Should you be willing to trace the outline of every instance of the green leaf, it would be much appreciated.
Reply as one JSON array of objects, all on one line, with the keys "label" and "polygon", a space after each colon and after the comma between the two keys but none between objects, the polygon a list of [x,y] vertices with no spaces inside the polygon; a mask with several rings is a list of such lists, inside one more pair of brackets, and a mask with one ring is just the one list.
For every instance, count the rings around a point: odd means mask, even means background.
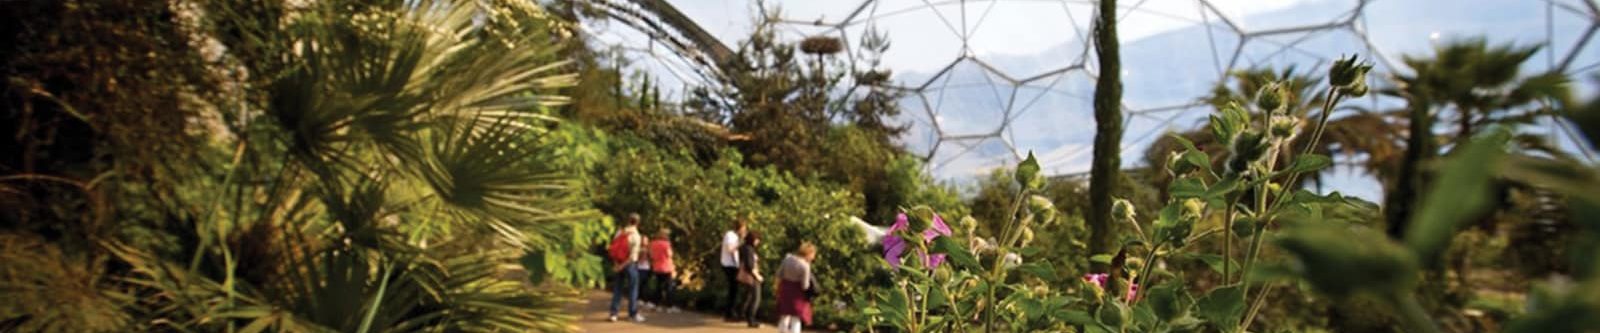
[{"label": "green leaf", "polygon": [[1090,257],[1089,260],[1094,263],[1111,264],[1113,260],[1114,256],[1111,254],[1098,254]]},{"label": "green leaf", "polygon": [[1195,150],[1191,146],[1191,150],[1184,153],[1180,157],[1187,163],[1204,170],[1210,171],[1211,167],[1210,156],[1203,151]]},{"label": "green leaf", "polygon": [[1116,332],[1099,324],[1095,324],[1093,325],[1085,325],[1085,333],[1114,333]]},{"label": "green leaf", "polygon": [[[1200,260],[1215,272],[1220,274],[1224,271],[1223,267],[1226,262],[1222,256],[1217,254],[1201,253],[1183,253],[1178,256],[1195,260]],[[1241,269],[1239,262],[1233,262],[1232,272]]]},{"label": "green leaf", "polygon": [[1029,263],[1018,266],[1018,270],[1035,276],[1045,281],[1052,281],[1056,280],[1056,275],[1054,269],[1050,266],[1045,264],[1034,262],[1036,263]]},{"label": "green leaf", "polygon": [[[1030,319],[1046,314],[1044,306],[1040,300],[1035,298],[1021,298],[1015,303],[1020,310],[1020,312],[1030,317]],[[1022,295],[1021,293],[1013,295]]]},{"label": "green leaf", "polygon": [[971,269],[980,267],[980,264],[970,251],[956,241],[951,237],[940,237],[935,239],[929,252],[942,254],[946,254],[952,262],[961,267]]},{"label": "green leaf", "polygon": [[1064,310],[1057,313],[1064,322],[1074,325],[1092,325],[1098,322],[1087,312],[1080,310]]},{"label": "green leaf", "polygon": [[1177,133],[1168,133],[1167,136],[1173,139],[1185,148],[1185,151],[1198,151],[1196,145],[1190,140]]},{"label": "green leaf", "polygon": [[1181,178],[1174,181],[1169,187],[1169,192],[1172,197],[1179,198],[1196,198],[1204,196],[1207,191],[1206,187],[1199,179],[1193,178]]},{"label": "green leaf", "polygon": [[1236,190],[1240,184],[1240,179],[1238,175],[1228,175],[1209,187],[1204,194],[1204,197],[1209,198],[1220,198]]},{"label": "green leaf", "polygon": [[239,333],[257,333],[262,332],[278,319],[276,315],[271,316],[261,317],[255,319],[251,323],[240,330]]},{"label": "green leaf", "polygon": [[1480,216],[1490,203],[1492,177],[1496,172],[1496,163],[1504,153],[1503,148],[1510,137],[1510,131],[1499,129],[1492,133],[1476,138],[1461,148],[1447,163],[1431,185],[1405,235],[1406,245],[1422,260],[1433,260],[1448,244],[1458,226]]},{"label": "green leaf", "polygon": [[1128,326],[1128,331],[1143,332],[1147,332],[1152,331],[1153,326],[1160,321],[1158,317],[1148,303],[1137,303],[1140,305],[1131,308],[1131,316],[1132,320]]},{"label": "green leaf", "polygon": [[1210,116],[1211,129],[1218,143],[1224,146],[1231,146],[1234,138],[1239,133],[1244,130],[1246,124],[1249,118],[1248,113],[1236,103],[1231,103],[1218,110],[1218,114]]},{"label": "green leaf", "polygon": [[[1600,170],[1592,169],[1578,163],[1573,163],[1566,161],[1526,156],[1507,156],[1500,174],[1511,180],[1534,185],[1546,189],[1593,202],[1600,202],[1600,191],[1592,190],[1600,185]],[[1585,221],[1582,219],[1574,219],[1578,221]]]},{"label": "green leaf", "polygon": [[1238,285],[1231,285],[1215,289],[1196,302],[1198,315],[1203,319],[1211,324],[1220,331],[1227,332],[1235,331],[1246,307],[1242,286]]},{"label": "green leaf", "polygon": [[934,286],[928,289],[928,297],[925,310],[928,309],[937,309],[945,305],[948,297],[945,290],[942,286]]},{"label": "green leaf", "polygon": [[1298,262],[1296,269],[1304,279],[1316,286],[1319,291],[1335,297],[1343,297],[1359,292],[1391,293],[1409,292],[1416,282],[1417,260],[1412,251],[1389,239],[1379,232],[1360,226],[1328,221],[1303,221],[1286,225],[1282,236],[1274,240],[1275,244],[1293,256]]},{"label": "green leaf", "polygon": [[1303,154],[1296,156],[1288,171],[1295,173],[1309,173],[1317,171],[1330,166],[1332,162],[1331,158],[1322,155],[1314,154]]},{"label": "green leaf", "polygon": [[1131,319],[1132,313],[1131,309],[1124,303],[1116,301],[1102,303],[1097,311],[1097,317],[1100,323],[1107,326],[1117,328],[1125,328],[1128,323]]},{"label": "green leaf", "polygon": [[1165,283],[1149,290],[1146,294],[1144,302],[1150,307],[1152,312],[1162,321],[1170,321],[1187,315],[1195,300],[1184,289],[1183,285],[1178,283]]},{"label": "green leaf", "polygon": [[1158,212],[1158,216],[1156,221],[1154,224],[1158,226],[1166,226],[1175,225],[1181,222],[1180,215],[1183,203],[1180,201],[1175,201],[1165,206]]},{"label": "green leaf", "polygon": [[1184,316],[1186,317],[1177,318],[1166,323],[1168,328],[1167,332],[1194,332],[1199,330],[1195,329],[1206,322],[1191,316]]},{"label": "green leaf", "polygon": [[1267,282],[1294,281],[1299,276],[1292,268],[1282,263],[1264,263],[1253,266],[1250,272],[1245,272],[1245,281],[1252,282]]},{"label": "green leaf", "polygon": [[882,300],[879,307],[883,312],[885,319],[891,323],[903,326],[910,320],[909,313],[910,312],[909,301],[901,291],[897,289],[885,290],[881,296]]}]

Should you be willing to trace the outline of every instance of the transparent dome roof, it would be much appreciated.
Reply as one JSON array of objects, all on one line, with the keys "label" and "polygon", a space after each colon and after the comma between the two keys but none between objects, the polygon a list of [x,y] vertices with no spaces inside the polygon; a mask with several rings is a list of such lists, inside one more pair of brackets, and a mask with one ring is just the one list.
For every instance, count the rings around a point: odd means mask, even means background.
[{"label": "transparent dome roof", "polygon": [[[1062,175],[1088,171],[1093,133],[1092,101],[1096,61],[1087,41],[1094,0],[809,0],[771,1],[763,5],[733,0],[668,1],[726,45],[736,45],[758,24],[770,24],[793,39],[817,35],[839,36],[852,48],[870,29],[887,35],[891,44],[882,61],[909,96],[902,100],[903,120],[913,127],[901,140],[909,150],[927,157],[932,172],[941,178],[956,179],[983,174],[1034,151],[1048,173]],[[1500,1],[1492,0],[1428,1],[1370,0],[1122,0],[1119,24],[1127,120],[1123,146],[1125,164],[1141,163],[1141,152],[1163,132],[1198,127],[1211,109],[1198,102],[1224,74],[1236,69],[1291,66],[1320,73],[1340,55],[1357,54],[1376,62],[1374,86],[1388,86],[1391,73],[1407,71],[1399,62],[1403,55],[1429,55],[1434,44],[1459,38],[1484,37],[1491,43],[1544,46],[1524,67],[1525,74],[1557,69],[1572,76],[1579,97],[1592,97],[1600,67],[1600,45],[1590,44],[1600,23],[1600,6],[1593,0]],[[612,24],[592,27],[597,40],[644,56],[633,63],[643,70],[691,85],[708,81],[695,65],[641,32]],[[1583,150],[1557,123],[1549,121],[1532,130],[1547,133],[1565,148]],[[1372,94],[1357,103],[1391,107],[1399,103]],[[759,18],[762,9],[775,15]],[[626,4],[627,0],[601,1]]]}]

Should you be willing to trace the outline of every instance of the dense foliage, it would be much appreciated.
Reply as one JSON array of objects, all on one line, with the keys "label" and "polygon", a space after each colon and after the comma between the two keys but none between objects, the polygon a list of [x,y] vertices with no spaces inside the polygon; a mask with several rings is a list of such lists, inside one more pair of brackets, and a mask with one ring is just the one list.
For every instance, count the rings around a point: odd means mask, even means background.
[{"label": "dense foliage", "polygon": [[[47,20],[22,18],[21,38],[32,43],[66,40],[72,47],[24,48],[8,55],[8,76],[18,85],[7,118],[20,119],[23,151],[6,164],[0,199],[6,205],[4,299],[12,300],[0,315],[0,328],[27,331],[433,331],[570,330],[569,318],[560,308],[568,293],[526,284],[514,263],[528,249],[558,247],[571,223],[593,218],[574,191],[578,182],[555,159],[562,154],[544,134],[551,121],[548,110],[565,99],[552,93],[575,78],[563,72],[559,38],[567,32],[537,8],[518,2],[437,1],[204,3],[70,1],[57,4],[6,4],[39,13],[53,11],[102,29],[50,25]],[[78,33],[130,35],[127,40],[150,40],[148,53],[106,64],[106,51]],[[105,76],[57,76],[53,71],[86,65]],[[61,120],[86,122],[69,132],[48,129]],[[98,152],[84,158],[60,155],[77,149]],[[66,64],[36,63],[49,58]]]},{"label": "dense foliage", "polygon": [[[1593,253],[1594,230],[1585,228],[1564,243],[1576,270],[1560,272],[1572,277],[1536,284],[1524,314],[1485,303],[1452,301],[1434,292],[1452,284],[1424,277],[1442,276],[1447,262],[1466,255],[1448,249],[1483,242],[1463,237],[1490,212],[1518,207],[1496,204],[1505,182],[1539,188],[1562,199],[1572,221],[1593,219],[1588,193],[1552,182],[1592,183],[1593,167],[1556,155],[1515,154],[1525,146],[1512,139],[1514,127],[1499,127],[1457,143],[1435,176],[1400,238],[1389,240],[1377,205],[1333,194],[1315,194],[1296,183],[1332,164],[1328,157],[1316,154],[1321,136],[1331,124],[1329,115],[1343,98],[1365,94],[1367,65],[1345,58],[1332,66],[1319,112],[1295,112],[1297,86],[1307,82],[1273,81],[1259,85],[1248,105],[1229,99],[1210,120],[1207,135],[1221,150],[1205,150],[1179,135],[1170,139],[1178,148],[1153,167],[1167,174],[1167,188],[1156,214],[1140,212],[1132,201],[1118,201],[1116,218],[1127,227],[1115,255],[1088,257],[1110,268],[1079,275],[1082,265],[1051,256],[1036,258],[1031,255],[1081,246],[1076,237],[1058,237],[1048,245],[1032,242],[1039,230],[1074,230],[1072,222],[1061,224],[1055,192],[1075,184],[1043,181],[1030,157],[1006,178],[998,174],[983,193],[974,201],[976,216],[995,219],[985,231],[973,229],[917,245],[955,259],[935,268],[911,259],[896,273],[895,287],[878,290],[863,322],[870,327],[912,331],[1030,331],[1131,332],[1174,331],[1304,331],[1335,330],[1432,332],[1443,331],[1583,332],[1598,326],[1584,319],[1559,317],[1594,310],[1592,258],[1577,253]],[[1570,122],[1593,121],[1588,111],[1572,110]],[[997,235],[998,242],[972,242],[986,233]],[[1455,268],[1455,276],[1488,273]],[[913,216],[937,219],[930,210]],[[1463,308],[1481,313],[1463,317]]]},{"label": "dense foliage", "polygon": [[[612,273],[601,254],[622,215],[641,214],[645,233],[671,229],[684,299],[691,308],[719,308],[727,282],[716,271],[720,236],[741,218],[766,237],[762,266],[771,267],[805,241],[818,246],[819,325],[854,331],[940,332],[1001,331],[1093,332],[1402,331],[1586,332],[1600,326],[1600,224],[1600,170],[1522,128],[1549,117],[1572,124],[1595,146],[1600,137],[1600,100],[1577,106],[1560,73],[1521,74],[1516,69],[1538,49],[1470,40],[1442,45],[1434,57],[1406,57],[1400,86],[1367,86],[1368,63],[1342,58],[1323,73],[1262,69],[1234,72],[1205,99],[1216,110],[1205,126],[1163,138],[1147,151],[1141,168],[1119,169],[1115,150],[1100,152],[1092,179],[1045,177],[1032,157],[977,181],[964,198],[896,144],[899,93],[877,60],[889,44],[878,35],[860,42],[861,54],[840,54],[842,41],[821,36],[789,41],[761,26],[738,48],[710,86],[691,87],[683,105],[667,102],[649,76],[626,74],[607,52],[588,48],[571,21],[585,19],[581,2],[560,2],[556,16],[529,2],[509,0],[145,1],[66,0],[0,3],[5,44],[0,185],[0,331],[571,331],[576,291],[606,286]],[[1312,187],[1337,158],[1351,161],[1385,185],[1384,206]],[[886,236],[907,240],[911,252],[946,255],[938,266],[913,253],[891,264],[868,232],[904,215],[909,228]],[[1116,75],[1107,75],[1097,91],[1097,118],[1108,119],[1105,144],[1116,146]],[[1372,92],[1405,103],[1395,110],[1366,110],[1346,101]],[[1115,30],[1100,27],[1100,51],[1115,55]],[[954,232],[928,240],[918,236],[942,221]],[[1111,23],[1115,3],[1106,1],[1101,19]]]}]

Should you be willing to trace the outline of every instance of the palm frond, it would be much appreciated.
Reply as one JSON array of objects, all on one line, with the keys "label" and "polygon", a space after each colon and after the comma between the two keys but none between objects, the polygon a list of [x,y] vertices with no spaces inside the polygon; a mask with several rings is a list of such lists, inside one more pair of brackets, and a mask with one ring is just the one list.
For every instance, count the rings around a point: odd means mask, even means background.
[{"label": "palm frond", "polygon": [[1540,102],[1547,99],[1557,106],[1571,105],[1573,98],[1569,83],[1570,79],[1566,75],[1556,72],[1549,72],[1523,79],[1514,87],[1510,90],[1501,104],[1506,105],[1523,105]]},{"label": "palm frond", "polygon": [[550,165],[532,162],[548,160],[535,156],[543,152],[529,149],[538,145],[537,138],[524,134],[504,120],[485,128],[475,126],[477,120],[467,120],[468,124],[440,126],[438,135],[432,138],[420,173],[441,203],[457,218],[483,224],[493,233],[499,234],[514,244],[527,244],[528,238],[524,232],[533,223],[566,219],[570,215],[560,210],[569,200],[577,185]]},{"label": "palm frond", "polygon": [[370,144],[382,149],[389,157],[377,162],[415,160],[420,154],[419,133],[435,122],[456,122],[473,118],[480,130],[501,122],[527,130],[540,130],[536,123],[555,120],[541,112],[541,108],[564,104],[569,100],[554,93],[556,89],[573,85],[577,75],[564,72],[569,62],[559,58],[560,43],[552,42],[548,33],[488,34],[480,17],[492,16],[507,20],[532,20],[527,13],[506,18],[473,1],[440,0],[388,4],[409,10],[384,10],[381,5],[354,12],[335,10],[310,11],[282,42],[299,46],[291,56],[300,64],[271,86],[272,99],[267,111],[288,131],[288,141],[320,175],[333,173],[323,171],[322,162],[356,168],[369,164],[352,160],[360,157],[346,153],[350,144]]},{"label": "palm frond", "polygon": [[132,319],[124,311],[123,307],[131,304],[116,296],[114,290],[108,288],[111,283],[103,279],[104,274],[91,259],[68,257],[57,247],[37,237],[8,233],[0,233],[0,287],[0,318],[0,331],[35,332],[111,332],[127,330]]}]

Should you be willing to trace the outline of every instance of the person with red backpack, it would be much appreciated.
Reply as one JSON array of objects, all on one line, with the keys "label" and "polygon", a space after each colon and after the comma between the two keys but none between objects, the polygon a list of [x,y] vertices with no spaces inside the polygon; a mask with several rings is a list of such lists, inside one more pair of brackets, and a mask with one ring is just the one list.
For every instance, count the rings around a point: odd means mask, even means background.
[{"label": "person with red backpack", "polygon": [[613,265],[612,271],[615,275],[612,300],[609,307],[610,313],[609,321],[614,322],[618,320],[617,316],[624,289],[628,290],[629,310],[629,318],[635,322],[642,322],[646,319],[638,313],[638,293],[641,278],[637,263],[641,258],[641,250],[644,245],[644,240],[637,230],[641,218],[636,214],[630,214],[627,219],[627,223],[614,237],[608,250],[608,255],[612,261]]}]

